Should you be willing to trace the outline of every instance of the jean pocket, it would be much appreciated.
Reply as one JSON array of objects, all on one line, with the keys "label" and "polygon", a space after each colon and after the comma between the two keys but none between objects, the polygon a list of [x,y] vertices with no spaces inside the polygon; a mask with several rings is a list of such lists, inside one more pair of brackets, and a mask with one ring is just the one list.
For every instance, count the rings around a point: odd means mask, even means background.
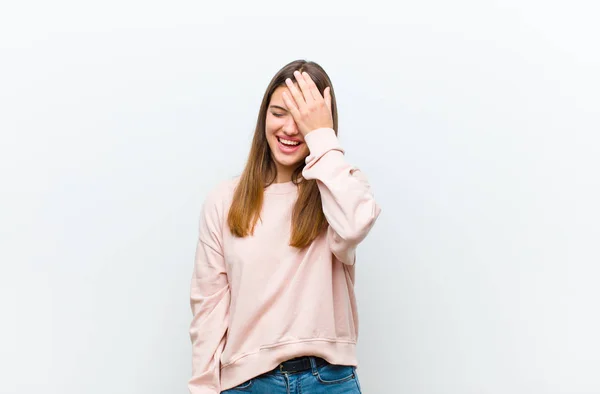
[{"label": "jean pocket", "polygon": [[229,389],[222,391],[222,393],[226,393],[238,391],[249,391],[251,388],[254,381],[254,379],[249,380]]},{"label": "jean pocket", "polygon": [[318,368],[315,375],[318,381],[323,384],[340,384],[355,378],[355,370],[353,366],[335,365],[331,364],[327,364]]}]

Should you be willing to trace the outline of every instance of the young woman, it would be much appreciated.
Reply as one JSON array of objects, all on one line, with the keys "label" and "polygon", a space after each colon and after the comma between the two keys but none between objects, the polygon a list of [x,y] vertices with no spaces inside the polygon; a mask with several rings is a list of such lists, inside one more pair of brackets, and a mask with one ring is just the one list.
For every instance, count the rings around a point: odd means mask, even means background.
[{"label": "young woman", "polygon": [[298,60],[283,67],[272,79],[264,95],[247,164],[241,176],[222,183],[210,193],[203,205],[191,289],[191,306],[193,314],[190,332],[193,348],[193,375],[188,384],[191,394],[246,393],[274,394],[303,393],[361,393],[356,370],[356,344],[358,332],[357,308],[354,292],[356,247],[366,237],[381,211],[362,172],[347,162],[337,137],[337,113],[335,96],[329,77],[317,63]]}]

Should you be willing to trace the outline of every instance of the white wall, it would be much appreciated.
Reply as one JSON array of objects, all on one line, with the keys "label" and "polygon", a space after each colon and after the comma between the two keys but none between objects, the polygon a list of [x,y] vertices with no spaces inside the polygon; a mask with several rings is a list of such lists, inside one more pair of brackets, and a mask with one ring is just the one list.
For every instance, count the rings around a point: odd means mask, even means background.
[{"label": "white wall", "polygon": [[528,0],[341,3],[322,6],[308,2],[174,2],[110,1],[93,3],[60,0],[3,3],[0,12],[0,311],[0,394],[137,394],[184,393],[191,370],[188,328],[191,317],[188,300],[199,209],[206,194],[218,181],[242,171],[262,94],[274,72],[288,62],[301,57],[319,62],[332,78],[339,102],[340,135],[349,159],[367,172],[384,212],[359,252],[357,289],[361,316],[360,376],[365,393],[450,394],[600,393],[599,238],[600,167],[598,5],[590,1],[555,2]]}]

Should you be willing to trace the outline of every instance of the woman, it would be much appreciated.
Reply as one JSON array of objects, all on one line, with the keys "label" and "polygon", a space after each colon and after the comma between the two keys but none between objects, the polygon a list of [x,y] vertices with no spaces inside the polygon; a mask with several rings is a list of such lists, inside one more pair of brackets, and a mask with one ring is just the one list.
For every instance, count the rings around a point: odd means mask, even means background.
[{"label": "woman", "polygon": [[264,95],[247,164],[241,176],[222,183],[210,193],[203,205],[191,289],[192,320],[190,334],[193,346],[193,376],[188,383],[191,394],[246,393],[361,393],[356,371],[356,348],[358,321],[354,290],[356,246],[364,239],[380,213],[365,176],[356,168],[347,163],[337,137],[337,114],[335,97],[329,77],[317,63],[298,60],[283,67],[272,79]]}]

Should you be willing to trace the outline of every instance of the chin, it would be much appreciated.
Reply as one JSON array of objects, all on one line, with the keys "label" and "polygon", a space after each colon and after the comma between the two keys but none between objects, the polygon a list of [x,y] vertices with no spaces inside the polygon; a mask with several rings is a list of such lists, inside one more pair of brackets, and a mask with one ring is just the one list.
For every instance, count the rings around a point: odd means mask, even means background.
[{"label": "chin", "polygon": [[305,158],[301,156],[297,158],[288,158],[282,159],[278,157],[274,158],[277,163],[282,166],[287,167],[292,167],[294,168],[298,166],[304,159]]}]

